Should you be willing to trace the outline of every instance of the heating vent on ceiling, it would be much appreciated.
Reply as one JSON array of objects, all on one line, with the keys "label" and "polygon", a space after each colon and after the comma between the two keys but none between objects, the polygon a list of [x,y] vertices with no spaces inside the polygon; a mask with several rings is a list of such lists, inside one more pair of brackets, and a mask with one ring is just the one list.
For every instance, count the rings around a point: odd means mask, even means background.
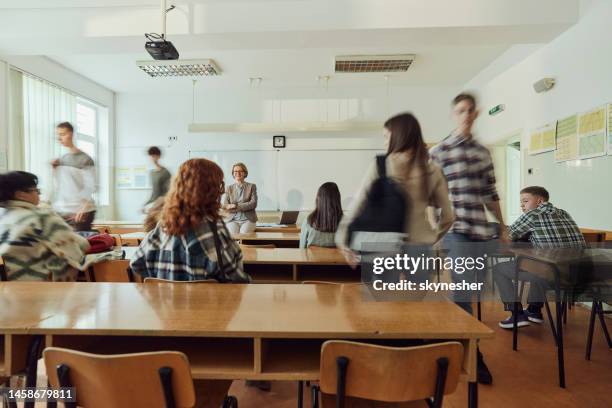
[{"label": "heating vent on ceiling", "polygon": [[202,60],[159,60],[137,61],[137,66],[151,77],[187,77],[210,76],[220,75],[221,71],[212,59],[206,59]]},{"label": "heating vent on ceiling", "polygon": [[345,56],[337,56],[335,60],[335,73],[365,73],[388,72],[406,72],[414,61],[415,55],[411,54],[401,54],[399,55],[367,55]]}]

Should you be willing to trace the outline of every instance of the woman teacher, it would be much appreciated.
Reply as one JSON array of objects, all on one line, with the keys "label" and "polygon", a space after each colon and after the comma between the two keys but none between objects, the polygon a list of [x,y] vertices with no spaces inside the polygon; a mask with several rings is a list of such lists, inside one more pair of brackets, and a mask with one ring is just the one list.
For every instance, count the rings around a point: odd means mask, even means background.
[{"label": "woman teacher", "polygon": [[227,227],[231,234],[254,232],[256,227],[257,215],[255,210],[257,206],[257,192],[256,185],[245,181],[248,174],[247,166],[240,162],[233,165],[232,170],[232,176],[236,182],[227,187],[222,203],[222,208],[228,212],[226,220]]}]

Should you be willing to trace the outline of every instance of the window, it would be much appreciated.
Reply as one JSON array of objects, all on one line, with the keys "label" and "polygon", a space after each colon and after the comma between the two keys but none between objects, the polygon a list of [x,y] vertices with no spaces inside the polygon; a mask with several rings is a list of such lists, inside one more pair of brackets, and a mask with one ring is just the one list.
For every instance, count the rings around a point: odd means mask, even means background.
[{"label": "window", "polygon": [[53,177],[51,161],[66,152],[58,143],[55,133],[56,124],[67,120],[75,126],[74,141],[76,147],[88,154],[95,162],[98,189],[95,198],[98,207],[110,205],[110,159],[109,120],[108,109],[89,100],[75,95],[60,87],[30,75],[22,74],[23,103],[24,165],[25,170],[38,175],[43,200],[53,200]]}]

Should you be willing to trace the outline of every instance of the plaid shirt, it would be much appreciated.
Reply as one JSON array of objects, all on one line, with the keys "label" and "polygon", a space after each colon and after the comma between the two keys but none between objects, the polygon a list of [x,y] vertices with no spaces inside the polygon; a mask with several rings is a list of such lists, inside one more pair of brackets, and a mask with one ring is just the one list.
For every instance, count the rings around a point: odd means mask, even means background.
[{"label": "plaid shirt", "polygon": [[243,269],[241,248],[231,237],[223,221],[219,218],[216,222],[218,234],[221,245],[220,251],[223,258],[224,271],[220,270],[217,260],[217,253],[214,236],[207,221],[203,222],[198,228],[189,231],[184,235],[176,236],[165,234],[160,224],[148,233],[130,262],[130,269],[144,278],[151,277],[180,281],[215,279],[221,282],[250,282],[251,278]]},{"label": "plaid shirt", "polygon": [[480,240],[487,240],[493,237],[495,231],[488,221],[483,203],[487,202],[500,201],[495,185],[496,181],[491,156],[487,148],[483,146],[472,138],[466,140],[460,135],[452,134],[430,150],[432,160],[440,166],[448,181],[450,199],[453,205],[455,214],[455,222],[449,231],[468,235],[471,239]]},{"label": "plaid shirt", "polygon": [[509,228],[509,234],[512,240],[518,240],[528,235],[530,241],[535,248],[583,248],[587,246],[583,236],[578,227],[572,218],[565,210],[555,208],[549,201],[541,204],[536,208],[521,215]]}]

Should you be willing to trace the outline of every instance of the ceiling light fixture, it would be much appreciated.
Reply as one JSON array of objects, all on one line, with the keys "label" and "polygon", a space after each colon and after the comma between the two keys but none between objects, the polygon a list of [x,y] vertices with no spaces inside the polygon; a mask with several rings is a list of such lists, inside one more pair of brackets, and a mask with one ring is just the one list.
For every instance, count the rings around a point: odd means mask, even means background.
[{"label": "ceiling light fixture", "polygon": [[202,60],[191,60],[151,61],[136,61],[137,66],[150,76],[153,77],[189,77],[212,76],[221,75],[221,70],[212,59],[206,59]]}]

